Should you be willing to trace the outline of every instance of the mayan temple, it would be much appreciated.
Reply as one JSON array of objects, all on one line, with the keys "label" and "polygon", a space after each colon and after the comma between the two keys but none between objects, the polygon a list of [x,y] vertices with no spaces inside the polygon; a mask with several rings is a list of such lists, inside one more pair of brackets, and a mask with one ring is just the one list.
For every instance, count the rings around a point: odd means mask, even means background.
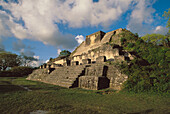
[{"label": "mayan temple", "polygon": [[124,29],[120,28],[120,29],[105,33],[106,32],[99,31],[90,35],[86,36],[86,37],[85,41],[80,44],[71,54],[70,56],[65,56],[56,58],[52,61],[48,62],[47,64],[41,65],[39,69],[35,70],[32,74],[29,75],[27,79],[30,80],[39,81],[52,84],[57,85],[64,87],[71,88],[77,87],[87,89],[95,90],[107,88],[111,88],[116,90],[120,90],[122,86],[122,83],[127,80],[128,76],[124,74],[121,73],[119,69],[114,66],[113,63],[125,61],[133,59],[133,57],[130,53],[125,50],[122,49],[121,44],[121,40],[120,42],[122,32],[128,30]]}]

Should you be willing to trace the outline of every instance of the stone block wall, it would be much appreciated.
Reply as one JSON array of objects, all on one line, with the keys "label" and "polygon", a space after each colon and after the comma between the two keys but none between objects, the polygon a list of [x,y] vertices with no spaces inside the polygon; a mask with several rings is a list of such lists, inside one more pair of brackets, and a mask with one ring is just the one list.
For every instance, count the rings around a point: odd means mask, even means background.
[{"label": "stone block wall", "polygon": [[107,88],[109,87],[109,81],[106,77],[102,77],[90,76],[83,76],[79,78],[79,87],[82,88],[86,89],[97,90]]},{"label": "stone block wall", "polygon": [[107,77],[110,81],[109,87],[116,90],[120,90],[122,88],[122,84],[128,79],[128,76],[122,73],[121,72],[119,69],[112,65],[107,65],[108,68],[107,73],[106,77],[107,75]]},{"label": "stone block wall", "polygon": [[79,65],[79,62],[77,61],[72,61],[71,66]]},{"label": "stone block wall", "polygon": [[91,61],[96,62],[98,57],[99,57],[99,58],[103,56],[104,58],[104,55],[106,60],[103,61],[105,61],[111,59],[115,59],[115,56],[119,56],[120,55],[119,48],[113,48],[112,46],[108,45],[104,45],[99,48],[93,49],[94,50],[89,50],[88,53],[84,53],[81,55],[77,55],[72,57],[71,60],[72,61],[77,61],[80,63],[78,64],[83,64],[83,61],[82,60],[86,59],[90,59]]},{"label": "stone block wall", "polygon": [[90,64],[91,63],[91,59],[83,59],[82,62],[82,64]]},{"label": "stone block wall", "polygon": [[102,76],[106,76],[107,68],[108,67],[101,64],[97,64],[99,65],[91,65],[91,66],[86,68],[85,75],[88,76],[97,76],[98,77]]},{"label": "stone block wall", "polygon": [[106,62],[106,57],[105,56],[101,56],[97,58],[96,59],[96,63],[101,63]]},{"label": "stone block wall", "polygon": [[79,78],[79,86],[80,88],[89,89],[95,90],[107,88],[109,87],[109,80],[106,76],[107,72],[107,66],[100,64],[94,64],[96,65],[91,65],[86,67],[85,71],[85,75],[80,77]]},{"label": "stone block wall", "polygon": [[64,59],[59,59],[61,60],[58,60],[53,63],[58,64],[59,64],[63,65],[64,61]]}]

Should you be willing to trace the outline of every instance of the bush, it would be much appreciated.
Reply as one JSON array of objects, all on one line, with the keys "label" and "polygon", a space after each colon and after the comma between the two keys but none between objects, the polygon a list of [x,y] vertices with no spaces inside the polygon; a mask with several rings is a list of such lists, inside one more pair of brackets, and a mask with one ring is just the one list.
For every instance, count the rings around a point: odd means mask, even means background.
[{"label": "bush", "polygon": [[134,47],[134,43],[129,43],[128,46],[130,48]]},{"label": "bush", "polygon": [[11,69],[7,71],[1,71],[0,74],[1,77],[23,77],[28,75],[31,74],[34,69],[34,68],[22,66],[17,66],[19,67],[14,67]]}]

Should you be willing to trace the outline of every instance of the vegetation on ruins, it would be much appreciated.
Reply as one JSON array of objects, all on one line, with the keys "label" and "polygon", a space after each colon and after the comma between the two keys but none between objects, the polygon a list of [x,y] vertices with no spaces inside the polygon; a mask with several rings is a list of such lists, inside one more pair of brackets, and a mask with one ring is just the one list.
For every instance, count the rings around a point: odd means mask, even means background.
[{"label": "vegetation on ruins", "polygon": [[67,50],[63,50],[63,52],[62,50],[57,58],[50,58],[48,63],[50,63],[54,62],[58,60],[60,60],[71,55],[71,52]]},{"label": "vegetation on ruins", "polygon": [[[127,64],[123,64],[125,63],[120,64],[120,68],[123,72],[129,76],[128,80],[126,81],[124,85],[125,89],[129,90],[130,91],[140,92],[145,91],[164,92],[169,92],[168,88],[170,83],[169,80],[170,73],[169,68],[170,53],[169,42],[166,42],[165,39],[169,39],[166,36],[154,34],[143,36],[146,38],[150,39],[150,41],[146,40],[144,40],[137,35],[132,33],[128,31],[124,31],[121,35],[122,35],[121,40],[121,44],[124,50],[126,50],[131,53],[134,57],[134,60],[131,61]],[[163,45],[159,45],[160,41],[164,41]],[[159,37],[159,40],[155,39]],[[160,36],[158,37],[154,37],[155,36]],[[148,37],[148,36],[152,36],[152,37]]]},{"label": "vegetation on ruins", "polygon": [[121,71],[129,76],[128,80],[124,83],[124,89],[130,91],[139,92],[150,91],[163,93],[161,92],[168,92],[169,94],[169,90],[170,80],[169,82],[170,74],[169,68],[170,56],[170,8],[167,13],[166,11],[165,11],[163,16],[167,18],[168,19],[167,26],[169,28],[169,32],[165,35],[157,34],[147,34],[143,37],[139,37],[138,34],[134,34],[129,31],[125,30],[124,31],[120,36],[121,36],[121,48],[126,51],[130,52],[134,59],[130,61],[128,61],[129,63],[128,64],[124,62],[118,65]]},{"label": "vegetation on ruins", "polygon": [[71,52],[67,50],[64,50],[60,52],[59,57],[65,56],[69,56],[71,53]]}]

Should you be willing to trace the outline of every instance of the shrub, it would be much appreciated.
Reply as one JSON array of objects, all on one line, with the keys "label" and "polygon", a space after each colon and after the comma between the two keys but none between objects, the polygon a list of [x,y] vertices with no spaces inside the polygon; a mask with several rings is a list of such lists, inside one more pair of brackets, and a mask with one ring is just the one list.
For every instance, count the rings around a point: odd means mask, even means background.
[{"label": "shrub", "polygon": [[18,67],[13,67],[10,71],[12,72],[13,76],[15,76],[20,77],[25,76],[29,74],[31,74],[34,69],[30,67],[20,66]]},{"label": "shrub", "polygon": [[1,71],[0,74],[1,77],[21,77],[26,76],[30,74],[31,74],[34,69],[34,68],[22,66],[17,66],[19,67],[14,67],[7,71]]}]

